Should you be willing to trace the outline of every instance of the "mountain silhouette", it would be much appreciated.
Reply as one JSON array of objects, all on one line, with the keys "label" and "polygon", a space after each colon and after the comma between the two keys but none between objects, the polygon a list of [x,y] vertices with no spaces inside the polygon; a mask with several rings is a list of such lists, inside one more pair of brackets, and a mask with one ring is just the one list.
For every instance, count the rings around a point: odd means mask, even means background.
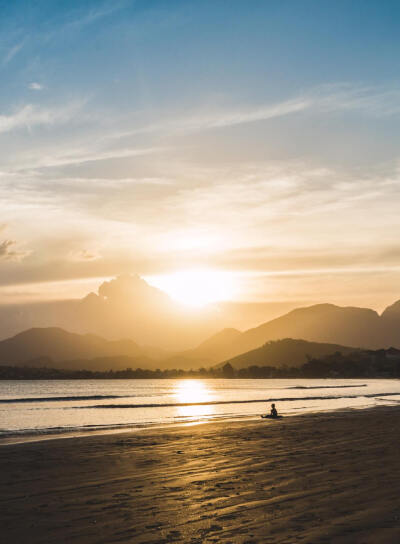
[{"label": "mountain silhouette", "polygon": [[382,326],[383,324],[385,334],[389,338],[399,333],[400,331],[400,301],[398,301],[393,304],[387,307],[384,311],[381,316]]},{"label": "mountain silhouette", "polygon": [[[236,369],[246,368],[254,365],[259,366],[272,366],[278,368],[283,366],[292,367],[299,367],[306,363],[309,358],[319,358],[339,352],[344,355],[355,351],[355,348],[334,344],[311,342],[288,338],[280,340],[270,341],[259,348],[250,351],[237,356],[229,360],[230,364]],[[222,366],[228,362],[223,360],[218,366]]]},{"label": "mountain silhouette", "polygon": [[141,345],[152,346],[172,352],[191,350],[206,338],[222,328],[232,327],[244,330],[276,317],[296,307],[295,302],[218,302],[194,311],[178,304],[163,291],[152,286],[137,274],[124,274],[101,283],[96,292],[91,292],[82,298],[62,300],[6,304],[0,304],[0,340],[8,338],[22,331],[32,328],[56,327],[79,334],[92,334],[111,340],[129,338]]},{"label": "mountain silhouette", "polygon": [[[291,338],[309,342],[335,345],[327,348],[328,352],[312,351],[310,346],[298,343],[289,349],[289,344],[274,346],[279,351],[282,364],[294,365],[297,360],[304,362],[305,349],[310,356],[320,356],[337,351],[344,351],[343,346],[354,346],[354,348],[375,349],[394,347],[400,348],[400,300],[387,308],[381,315],[370,309],[351,307],[341,307],[331,304],[321,304],[293,310],[282,316],[242,332],[232,328],[224,329],[209,338],[193,349],[177,353],[173,357],[157,349],[157,334],[153,337],[154,348],[140,347],[132,340],[107,340],[97,335],[72,333],[56,327],[30,329],[0,342],[0,364],[22,364],[33,359],[47,358],[56,363],[68,361],[76,368],[78,363],[99,359],[99,369],[112,368],[117,364],[116,356],[120,358],[118,365],[147,368],[180,368],[184,369],[208,367],[243,355],[244,364],[272,364],[272,347],[266,348],[265,344],[273,341]],[[95,363],[91,362],[89,367],[95,369]],[[238,359],[237,364],[242,364],[242,359]]]},{"label": "mountain silhouette", "polygon": [[331,304],[320,304],[293,310],[282,316],[245,331],[233,338],[226,338],[225,342],[221,341],[214,352],[210,348],[205,355],[203,347],[206,341],[190,352],[190,357],[204,365],[227,360],[260,347],[271,340],[278,340],[286,338],[295,338],[315,342],[330,343],[361,348],[374,349],[387,348],[391,346],[400,347],[400,300],[382,312],[381,317],[375,310],[353,307],[341,307]]},{"label": "mountain silhouette", "polygon": [[71,333],[59,328],[32,328],[6,340],[0,341],[0,364],[22,364],[33,359],[48,358],[53,362],[65,361],[77,359],[92,359],[102,357],[109,357],[124,356],[133,357],[138,361],[142,360],[149,361],[137,344],[131,340],[109,341],[94,335],[82,335]]}]

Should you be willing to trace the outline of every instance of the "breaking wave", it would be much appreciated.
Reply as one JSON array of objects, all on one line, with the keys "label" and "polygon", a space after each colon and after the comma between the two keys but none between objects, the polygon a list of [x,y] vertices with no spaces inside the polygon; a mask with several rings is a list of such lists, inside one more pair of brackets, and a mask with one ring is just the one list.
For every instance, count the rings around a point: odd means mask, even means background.
[{"label": "breaking wave", "polygon": [[107,404],[83,406],[79,406],[69,407],[72,409],[123,409],[154,408],[177,407],[203,406],[214,405],[223,405],[240,404],[259,403],[282,402],[316,400],[328,400],[348,398],[372,398],[377,397],[400,396],[400,392],[393,392],[391,393],[377,393],[365,394],[318,396],[296,397],[280,397],[261,399],[229,400],[196,402],[188,403],[167,403],[127,404]]}]

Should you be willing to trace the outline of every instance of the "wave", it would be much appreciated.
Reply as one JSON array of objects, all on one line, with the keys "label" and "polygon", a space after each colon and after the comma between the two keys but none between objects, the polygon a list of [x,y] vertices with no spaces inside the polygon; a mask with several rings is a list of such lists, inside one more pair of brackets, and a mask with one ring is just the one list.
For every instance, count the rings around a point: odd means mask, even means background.
[{"label": "wave", "polygon": [[367,387],[367,384],[355,384],[353,385],[337,385],[317,386],[296,386],[286,388],[288,389],[293,390],[297,390],[328,389],[351,388],[362,387]]},{"label": "wave", "polygon": [[[152,421],[124,423],[80,425],[72,426],[60,426],[36,428],[8,429],[0,429],[0,439],[6,441],[2,443],[7,445],[7,439],[14,438],[29,439],[37,437],[39,439],[41,437],[65,435],[65,437],[79,435],[84,435],[97,432],[100,433],[127,430],[131,429],[136,430],[151,428],[164,427],[167,425],[174,425],[181,422],[193,421],[193,416],[179,416],[170,421]],[[216,420],[237,419],[247,419],[249,415],[232,414],[200,415],[194,419],[197,421]]]},{"label": "wave", "polygon": [[[123,398],[133,398],[140,395],[124,394],[126,395],[87,395],[65,396],[35,397],[8,398],[0,399],[0,404],[28,403],[49,402],[66,402],[100,400],[111,400]],[[289,390],[305,390],[320,389],[366,387],[368,384],[361,384],[357,385],[343,385],[335,386],[331,385],[327,386],[295,386],[286,388]],[[248,401],[217,401],[214,403],[227,403],[246,402]],[[137,407],[148,407],[161,406],[158,404],[151,404],[147,405],[137,405]],[[260,400],[251,400],[247,402],[265,402],[265,398]],[[177,406],[174,404],[167,404],[164,406]],[[205,404],[213,404],[213,402],[208,402]],[[279,400],[288,400],[286,399],[276,399]],[[145,396],[154,396],[149,394]],[[185,403],[180,405],[185,406]]]},{"label": "wave", "polygon": [[156,423],[147,423],[106,424],[90,425],[66,426],[60,426],[39,428],[15,429],[0,429],[0,437],[3,438],[23,436],[57,435],[61,434],[81,432],[88,433],[95,431],[108,430],[115,430],[129,428],[145,428]]},{"label": "wave", "polygon": [[215,405],[243,404],[256,403],[287,402],[314,400],[330,400],[350,398],[368,398],[394,396],[400,396],[400,392],[393,392],[391,393],[376,393],[366,394],[318,396],[296,397],[284,397],[261,399],[227,400],[184,403],[158,403],[136,404],[105,404],[85,406],[72,406],[66,409],[125,409],[156,408],[179,407],[204,406]]},{"label": "wave", "polygon": [[[326,395],[295,397],[272,397],[260,399],[221,400],[183,403],[176,402],[164,403],[126,403],[104,404],[98,404],[83,406],[69,406],[63,408],[65,409],[126,409],[155,408],[185,407],[196,406],[260,403],[305,401],[314,400],[328,400],[358,398],[368,398],[394,396],[400,396],[400,392],[396,392],[380,393],[376,392],[367,394],[331,395]],[[0,404],[27,403],[58,402],[95,401],[112,400],[124,398],[133,398],[137,395],[83,395],[81,396],[34,397],[24,398],[20,398],[0,399]],[[366,384],[359,385],[327,386],[295,386],[287,389],[303,390],[358,387],[365,387]]]},{"label": "wave", "polygon": [[47,402],[52,402],[86,400],[105,400],[116,399],[121,398],[132,397],[132,395],[89,395],[85,396],[68,396],[46,397],[38,397],[18,398],[0,399],[0,404],[17,403]]}]

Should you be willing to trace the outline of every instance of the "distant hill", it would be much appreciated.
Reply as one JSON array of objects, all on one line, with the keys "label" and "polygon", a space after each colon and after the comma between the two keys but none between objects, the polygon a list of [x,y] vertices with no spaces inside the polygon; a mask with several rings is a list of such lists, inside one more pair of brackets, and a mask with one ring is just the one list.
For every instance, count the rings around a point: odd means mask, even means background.
[{"label": "distant hill", "polygon": [[309,307],[296,309],[283,316],[244,332],[232,346],[232,350],[241,353],[257,347],[270,340],[286,338],[300,338],[308,341],[340,344],[361,347],[381,347],[382,337],[380,329],[380,318],[376,311],[368,309],[348,307],[340,307],[330,304],[320,304]]},{"label": "distant hill", "polygon": [[187,369],[194,368],[199,368],[203,366],[209,366],[216,361],[223,360],[226,353],[226,347],[239,338],[242,333],[236,329],[232,328],[227,328],[215,334],[202,343],[195,349],[182,352],[172,357],[165,359],[161,364],[161,368],[180,368]]},{"label": "distant hill", "polygon": [[[216,349],[212,350],[212,342],[207,341],[189,352],[181,353],[192,360],[202,361],[203,365],[220,362],[260,347],[268,341],[289,338],[299,338],[312,342],[331,343],[370,349],[386,348],[392,346],[400,348],[400,300],[386,309],[381,316],[376,312],[370,309],[351,307],[341,307],[331,304],[320,304],[294,310],[280,317],[233,336],[225,336],[223,330],[220,336],[216,335],[220,340]],[[208,345],[210,349],[204,350],[204,345]]]},{"label": "distant hill", "polygon": [[339,352],[343,355],[356,351],[355,348],[343,346],[337,344],[319,343],[287,338],[282,340],[270,341],[261,347],[242,354],[221,363],[217,367],[222,366],[228,362],[236,369],[246,368],[254,365],[259,366],[272,366],[278,368],[285,366],[293,368],[299,368],[310,359],[319,358]]},{"label": "distant hill", "polygon": [[155,363],[143,353],[139,346],[131,340],[109,341],[94,335],[82,335],[71,333],[59,328],[32,328],[13,337],[0,342],[0,364],[6,365],[12,364],[20,365],[36,359],[47,358],[52,362],[70,361],[71,365],[67,368],[77,368],[75,360],[85,360],[85,368],[98,368],[92,363],[87,367],[86,361],[99,358],[99,369],[112,368],[112,364],[104,365],[104,358],[112,358],[125,357],[129,358],[128,366],[132,366],[135,360],[135,366],[156,367]]},{"label": "distant hill", "polygon": [[[314,343],[333,344],[339,347],[333,351],[341,350],[343,346],[352,346],[363,349],[400,348],[400,300],[387,308],[381,315],[370,309],[350,307],[341,307],[330,304],[320,304],[293,310],[284,315],[243,332],[233,328],[224,329],[209,338],[193,349],[184,351],[171,356],[157,349],[139,346],[132,340],[118,340],[111,341],[92,334],[82,335],[68,332],[60,328],[33,328],[0,342],[0,364],[6,365],[21,364],[36,358],[47,357],[53,362],[68,361],[91,361],[95,359],[126,357],[131,358],[128,366],[147,368],[167,368],[194,369],[213,366],[218,363],[236,358],[240,355],[245,356],[246,364],[258,364],[253,362],[247,363],[248,353],[256,349],[254,356],[263,358],[266,354],[256,350],[271,341],[292,338]],[[294,352],[287,351],[289,358],[296,353],[303,353],[298,344]],[[315,357],[323,356],[324,352],[307,353]],[[158,344],[158,338],[154,334],[154,344]],[[101,369],[106,369],[102,362],[98,361]],[[88,368],[95,368],[91,362]]]}]

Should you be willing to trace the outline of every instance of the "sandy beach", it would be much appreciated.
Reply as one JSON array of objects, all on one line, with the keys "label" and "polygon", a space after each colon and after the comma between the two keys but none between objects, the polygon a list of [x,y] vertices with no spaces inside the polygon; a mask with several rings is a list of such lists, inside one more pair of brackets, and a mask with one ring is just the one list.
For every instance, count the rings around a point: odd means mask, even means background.
[{"label": "sandy beach", "polygon": [[1,524],[0,541],[6,544],[85,543],[117,543],[157,544],[173,542],[184,543],[318,543],[363,544],[396,543],[400,541],[400,409],[387,407],[371,410],[300,416],[274,421],[217,422],[193,426],[173,427],[130,433],[51,440],[24,444],[4,445],[0,446]]}]

